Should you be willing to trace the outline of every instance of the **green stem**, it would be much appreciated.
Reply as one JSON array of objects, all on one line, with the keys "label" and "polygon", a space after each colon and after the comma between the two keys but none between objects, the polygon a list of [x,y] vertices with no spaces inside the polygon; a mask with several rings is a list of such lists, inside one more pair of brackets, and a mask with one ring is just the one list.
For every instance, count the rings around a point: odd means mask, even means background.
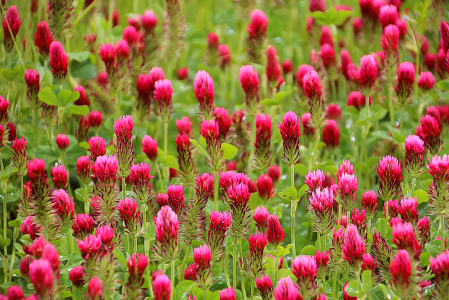
[{"label": "green stem", "polygon": [[204,289],[203,296],[203,300],[206,300],[207,296],[207,289]]},{"label": "green stem", "polygon": [[113,24],[113,6],[114,0],[109,0],[109,2],[108,21],[110,34],[109,37],[111,40],[112,42],[112,36],[113,36],[112,32]]},{"label": "green stem", "polygon": [[336,285],[338,273],[338,265],[335,265],[334,275],[333,282],[333,288],[332,290],[333,294],[333,298],[334,300],[338,299],[336,297],[337,292],[336,291]]},{"label": "green stem", "polygon": [[161,191],[164,191],[164,187],[163,183],[162,179],[163,180],[161,172],[159,167],[156,161],[154,161],[154,164],[157,170],[158,175],[160,184]]},{"label": "green stem", "polygon": [[[175,291],[175,260],[172,260],[171,263],[171,278],[170,276],[172,287],[172,291]],[[172,297],[174,297],[174,293],[171,293],[171,300],[175,299]]]},{"label": "green stem", "polygon": [[388,81],[388,99],[389,103],[390,119],[391,126],[394,128],[394,113],[393,98],[392,100],[393,94],[392,96],[393,85],[391,81]]},{"label": "green stem", "polygon": [[214,176],[214,201],[215,211],[217,211],[219,210],[218,203],[218,197],[219,179],[219,172],[217,171],[215,171]]},{"label": "green stem", "polygon": [[338,223],[336,224],[341,225],[341,221],[342,205],[340,204],[338,204],[338,220],[337,218]]},{"label": "green stem", "polygon": [[[291,242],[293,246],[292,247],[292,258],[293,260],[296,256],[295,236],[295,217],[296,205],[295,201],[291,201]],[[291,178],[291,186],[294,187],[295,181],[294,174],[295,176],[294,165],[292,165],[290,166]]]},{"label": "green stem", "polygon": [[385,233],[385,237],[387,236],[389,225],[388,227],[389,223],[389,204],[387,200],[386,203],[386,213],[385,224],[385,228],[386,232]]},{"label": "green stem", "polygon": [[233,287],[237,287],[236,263],[237,261],[237,246],[238,240],[236,236],[234,237],[233,246]]},{"label": "green stem", "polygon": [[39,120],[38,115],[39,109],[37,108],[36,107],[33,111],[34,130],[35,146],[36,148],[39,144],[39,139],[38,124]]},{"label": "green stem", "polygon": [[[12,249],[12,255],[10,268],[9,275],[9,282],[11,282],[13,270],[15,257],[16,252],[15,245],[14,246],[15,242],[16,241],[14,241]],[[15,229],[16,231],[16,228]]]},{"label": "green stem", "polygon": [[87,185],[88,184],[84,184],[85,196],[85,201],[84,206],[85,214],[88,215],[89,213],[89,199]]},{"label": "green stem", "polygon": [[321,252],[322,251],[321,244],[321,235],[319,231],[317,231],[317,246],[318,252]]},{"label": "green stem", "polygon": [[[6,240],[7,236],[7,204],[6,197],[7,181],[5,180],[3,184],[3,239]],[[4,263],[4,282],[6,283],[8,278],[7,277],[7,269],[8,263],[7,254],[7,246],[4,246],[4,258],[2,258],[6,260],[6,263]],[[2,165],[2,173],[4,174],[3,166],[3,162]],[[0,160],[2,159],[0,154]]]},{"label": "green stem", "polygon": [[229,288],[231,286],[230,284],[228,272],[228,245],[226,245],[225,250],[224,266],[224,270],[226,279],[227,287]]},{"label": "green stem", "polygon": [[138,238],[134,236],[133,239],[133,253],[137,253]]},{"label": "green stem", "polygon": [[413,195],[415,191],[416,183],[416,179],[414,176],[412,179],[412,184],[411,195]]},{"label": "green stem", "polygon": [[67,237],[68,237],[70,241],[71,253],[74,253],[74,246],[72,233],[72,229],[70,228],[69,227],[67,233]]},{"label": "green stem", "polygon": [[122,188],[123,200],[127,199],[126,198],[126,177],[123,177],[122,180]]},{"label": "green stem", "polygon": [[404,119],[403,115],[404,111],[404,107],[402,105],[400,108],[400,132],[402,136],[403,134],[403,127],[404,129],[403,124]]},{"label": "green stem", "polygon": [[187,260],[188,257],[192,246],[192,243],[189,243],[188,248],[181,265],[181,269],[180,269],[181,271],[179,275],[178,273],[178,278],[180,282],[182,279],[182,277],[181,277],[185,270],[184,270]]},{"label": "green stem", "polygon": [[[164,124],[164,154],[165,156],[168,155],[168,124],[166,121]],[[168,182],[169,180],[169,169],[167,166],[165,170],[166,174],[165,176],[167,180]]]},{"label": "green stem", "polygon": [[254,284],[251,284],[251,300],[255,299],[254,298]]},{"label": "green stem", "polygon": [[[243,273],[243,269],[241,268],[240,267],[241,284],[241,289],[243,296],[243,300],[246,300],[247,298],[245,286],[245,282],[244,279],[245,277]],[[239,239],[240,254],[240,258],[242,259],[243,262],[244,256],[243,258],[242,241],[243,240]]]},{"label": "green stem", "polygon": [[441,247],[441,251],[444,251],[445,247],[445,226],[444,221],[445,223],[444,215],[441,215],[439,216],[440,220],[440,229]]},{"label": "green stem", "polygon": [[313,152],[312,169],[315,165],[317,160],[318,154],[318,147],[320,140],[320,130],[321,130],[320,126],[317,126],[315,134],[316,134],[316,139]]}]

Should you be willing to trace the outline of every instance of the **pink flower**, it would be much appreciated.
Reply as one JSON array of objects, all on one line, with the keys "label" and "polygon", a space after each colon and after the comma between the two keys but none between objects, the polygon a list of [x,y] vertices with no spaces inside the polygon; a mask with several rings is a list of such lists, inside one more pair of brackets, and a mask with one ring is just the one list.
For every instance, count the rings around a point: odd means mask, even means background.
[{"label": "pink flower", "polygon": [[220,291],[220,300],[236,300],[236,294],[232,286],[230,288],[224,289]]},{"label": "pink flower", "polygon": [[211,144],[217,143],[219,138],[220,133],[218,123],[214,120],[206,120],[201,123],[200,127],[200,131],[201,135],[205,138],[208,145]]},{"label": "pink flower", "polygon": [[252,114],[256,110],[259,102],[259,81],[258,77],[257,72],[252,65],[245,65],[240,68],[239,77],[240,83],[245,93],[246,99],[246,105],[248,109]]},{"label": "pink flower", "polygon": [[179,133],[185,133],[190,139],[192,136],[192,122],[191,122],[189,117],[185,116],[180,119],[181,120],[176,120],[176,125]]},{"label": "pink flower", "polygon": [[193,253],[193,259],[195,263],[198,267],[198,272],[197,281],[200,287],[204,289],[209,287],[212,283],[211,270],[212,266],[211,259],[211,250],[208,245],[204,245],[197,248],[194,248]]},{"label": "pink flower", "polygon": [[26,160],[27,162],[26,148],[27,140],[24,140],[22,136],[20,139],[16,139],[12,142],[11,146],[12,152],[11,151],[12,156],[11,158],[12,164],[18,171],[18,175],[22,175],[25,173],[26,169]]},{"label": "pink flower", "polygon": [[292,61],[289,59],[285,59],[281,64],[283,74],[288,74],[292,72],[293,72],[294,68]]},{"label": "pink flower", "polygon": [[414,135],[409,135],[405,140],[405,168],[411,175],[415,177],[419,175],[424,165],[424,143],[418,136]]},{"label": "pink flower", "polygon": [[216,49],[218,47],[219,43],[219,36],[213,32],[210,32],[207,37],[207,44],[209,49],[214,48]]},{"label": "pink flower", "polygon": [[397,67],[398,55],[399,42],[400,36],[400,31],[399,29],[396,25],[393,24],[386,26],[383,31],[381,39],[381,45],[384,52],[388,59],[391,59],[390,63],[393,63],[393,66]]},{"label": "pink flower", "polygon": [[185,206],[184,190],[182,186],[180,185],[170,185],[167,190],[168,201],[168,205],[173,209],[173,211],[179,215]]},{"label": "pink flower", "polygon": [[209,216],[210,220],[210,226],[207,235],[207,243],[211,248],[211,253],[214,260],[221,258],[223,251],[223,246],[228,230],[231,225],[232,217],[230,213],[226,212],[217,212],[211,211]]},{"label": "pink flower", "polygon": [[89,120],[90,124],[93,128],[97,128],[101,126],[101,124],[103,121],[103,117],[101,114],[101,112],[94,110],[89,113]]},{"label": "pink flower", "polygon": [[30,236],[31,240],[35,240],[39,235],[42,228],[37,224],[36,224],[35,220],[33,216],[27,216],[24,220],[20,226],[20,230],[23,235],[27,234]]},{"label": "pink flower", "polygon": [[421,248],[416,239],[414,229],[411,223],[398,223],[393,227],[392,236],[393,236],[392,241],[396,244],[399,249],[404,249],[408,251],[409,255],[413,257],[418,258],[421,253]]},{"label": "pink flower", "polygon": [[312,128],[311,119],[312,118],[310,113],[304,113],[301,118],[302,126],[303,130],[303,134],[304,134],[309,137],[314,135],[315,133],[315,129],[313,126]]},{"label": "pink flower", "polygon": [[84,240],[77,240],[77,243],[81,253],[82,257],[86,260],[90,258],[95,257],[100,253],[102,245],[102,242],[101,237],[99,237],[92,235],[87,235]]},{"label": "pink flower", "polygon": [[405,197],[400,201],[400,205],[399,212],[401,215],[401,217],[404,222],[408,222],[416,224],[418,220],[418,213],[417,208],[418,210],[418,205],[416,197],[412,197],[406,198]]},{"label": "pink flower", "polygon": [[371,220],[375,215],[377,211],[378,202],[376,193],[373,191],[368,191],[362,194],[362,205],[365,210],[366,210],[367,216]]},{"label": "pink flower", "polygon": [[101,137],[93,137],[89,139],[88,143],[90,147],[90,158],[93,163],[95,163],[96,159],[100,156],[102,156],[106,154],[106,144],[105,140]]},{"label": "pink flower", "polygon": [[103,292],[103,285],[98,277],[94,276],[95,277],[91,277],[87,286],[87,292],[85,296],[87,300],[100,300]]},{"label": "pink flower", "polygon": [[359,298],[350,296],[349,295],[346,291],[347,286],[348,286],[347,282],[345,282],[343,286],[343,299],[346,300],[356,300]]},{"label": "pink flower", "polygon": [[[277,285],[275,289],[274,290],[274,296],[275,300],[297,300],[300,295],[299,295],[297,286],[293,284],[292,279],[289,277],[284,277],[279,280]],[[303,295],[300,296],[304,297]]]},{"label": "pink flower", "polygon": [[115,54],[114,45],[110,44],[102,44],[100,47],[100,56],[107,68],[111,66],[115,63]]},{"label": "pink flower", "polygon": [[283,116],[282,123],[279,123],[279,128],[283,141],[284,154],[283,159],[288,165],[292,165],[296,163],[300,156],[299,149],[300,125],[300,119],[293,111],[289,111]]},{"label": "pink flower", "polygon": [[360,66],[360,70],[358,74],[357,78],[361,92],[365,95],[371,94],[373,88],[374,88],[377,78],[378,66],[378,62],[374,55],[366,55],[361,58]]},{"label": "pink flower", "polygon": [[377,258],[372,259],[374,258],[368,253],[367,253],[363,255],[362,268],[362,270],[369,270],[373,273],[371,274],[375,274],[376,269],[378,265]]},{"label": "pink flower", "polygon": [[298,70],[296,74],[296,78],[299,90],[303,90],[303,79],[306,74],[311,71],[315,71],[314,67],[313,67],[309,65],[301,65],[298,69]]},{"label": "pink flower", "polygon": [[75,208],[73,200],[67,193],[64,189],[61,189],[53,191],[51,198],[52,202],[52,208],[56,213],[64,222],[68,222],[74,218],[75,214]]},{"label": "pink flower", "polygon": [[297,279],[297,285],[299,288],[299,294],[305,299],[309,299],[311,295],[313,295],[315,287],[316,289],[315,282],[316,278],[318,269],[317,264],[314,258],[310,256],[306,255],[300,255],[292,261],[292,270],[293,274]]},{"label": "pink flower", "polygon": [[183,275],[183,276],[185,280],[189,280],[196,281],[197,280],[198,272],[198,266],[193,262],[187,267]]},{"label": "pink flower", "polygon": [[323,0],[310,0],[309,3],[309,8],[310,12],[313,12],[318,11],[325,12],[326,10],[326,2]]},{"label": "pink flower", "polygon": [[256,183],[257,187],[260,197],[265,198],[263,199],[268,199],[274,196],[274,192],[272,179],[268,175],[264,174],[257,179]]},{"label": "pink flower", "polygon": [[140,20],[143,28],[145,30],[145,34],[147,34],[147,35],[154,31],[158,21],[158,18],[156,14],[151,10],[146,10],[143,15],[140,16]]},{"label": "pink flower", "polygon": [[267,237],[264,233],[260,233],[256,231],[254,234],[249,234],[248,243],[249,241],[250,257],[247,259],[249,267],[249,271],[256,279],[260,275],[263,270],[263,253],[265,248],[267,244]]},{"label": "pink flower", "polygon": [[341,120],[342,114],[342,113],[341,109],[339,105],[335,103],[332,103],[327,106],[326,114],[326,118],[330,120],[331,119],[337,121]]},{"label": "pink flower", "polygon": [[91,171],[91,166],[92,168],[90,161],[89,156],[82,156],[77,159],[76,166],[77,174],[81,181],[85,184],[86,184],[90,177]]},{"label": "pink flower", "polygon": [[52,174],[53,178],[51,179],[53,182],[56,189],[61,188],[66,188],[67,184],[67,172],[63,164],[59,166],[56,166],[52,168]]},{"label": "pink flower", "polygon": [[177,76],[178,80],[182,80],[180,81],[187,79],[188,77],[189,70],[187,66],[185,67],[179,68],[177,71]]},{"label": "pink flower", "polygon": [[178,218],[175,212],[168,206],[163,206],[155,218],[156,238],[155,246],[157,255],[158,256],[167,260],[172,260],[177,258],[178,252],[177,246],[178,244],[178,235],[179,223]]},{"label": "pink flower", "polygon": [[221,69],[223,69],[231,64],[231,56],[230,51],[228,46],[224,44],[220,44],[217,49],[219,58],[219,61]]},{"label": "pink flower", "polygon": [[378,192],[380,197],[386,201],[388,201],[392,199],[399,193],[403,176],[401,163],[395,157],[389,156],[384,156],[380,161],[377,166],[377,173],[380,177],[379,190]]},{"label": "pink flower", "polygon": [[356,200],[356,194],[358,187],[357,177],[353,174],[351,175],[347,173],[345,173],[339,178],[338,179],[338,187],[339,193],[343,207],[346,211],[351,211],[355,204]]},{"label": "pink flower", "polygon": [[145,135],[142,139],[142,150],[152,162],[153,161],[158,157],[158,147],[157,143],[153,138],[148,135]]},{"label": "pink flower", "polygon": [[310,196],[316,189],[324,187],[323,186],[323,185],[325,178],[323,171],[318,169],[318,170],[313,171],[309,171],[309,173],[305,176],[305,180],[304,182],[309,188],[308,192]]},{"label": "pink flower", "polygon": [[8,9],[4,17],[2,22],[2,26],[4,34],[3,41],[5,49],[8,53],[12,51],[14,44],[14,40],[16,37],[20,28],[22,21],[19,17],[18,11],[16,5],[11,5]]},{"label": "pink flower", "polygon": [[78,87],[75,87],[74,91],[79,92],[80,96],[79,97],[74,103],[74,104],[79,106],[84,105],[90,107],[90,101],[87,95],[86,94],[84,87],[80,85],[76,86]]},{"label": "pink flower", "polygon": [[156,200],[160,207],[162,207],[168,205],[168,198],[167,194],[161,193],[160,193],[156,195]]},{"label": "pink flower", "polygon": [[421,246],[425,244],[428,241],[430,233],[430,225],[429,220],[425,215],[423,218],[419,219],[417,227],[417,237],[419,242]]},{"label": "pink flower", "polygon": [[64,150],[68,148],[69,144],[69,140],[67,136],[63,134],[58,134],[55,139],[55,141],[57,145],[60,150]]},{"label": "pink flower", "polygon": [[95,223],[91,216],[86,214],[77,214],[75,218],[72,226],[72,230],[73,230],[76,237],[82,238],[86,237],[88,234],[92,234],[94,231],[95,227]]},{"label": "pink flower", "polygon": [[256,39],[264,35],[265,37],[268,24],[268,19],[263,11],[259,10],[254,10],[251,14],[251,21],[247,28],[250,38],[255,39]]},{"label": "pink flower", "polygon": [[172,106],[172,102],[173,90],[172,86],[171,81],[166,79],[155,81],[154,98],[159,104],[159,113],[164,123],[167,123],[171,116],[173,107]]},{"label": "pink flower", "polygon": [[321,91],[322,86],[317,72],[313,70],[311,70],[305,74],[302,80],[303,88],[306,97],[313,100],[314,101],[320,100],[322,96],[322,89]]},{"label": "pink flower", "polygon": [[54,291],[53,290],[53,286],[55,278],[56,280],[53,270],[49,261],[45,259],[37,259],[30,263],[29,268],[29,276],[30,280],[34,287],[35,293],[45,299],[48,295],[52,295]]},{"label": "pink flower", "polygon": [[424,90],[428,90],[433,89],[435,82],[435,78],[431,72],[421,72],[417,83],[419,88],[423,89]]},{"label": "pink flower", "polygon": [[127,45],[132,46],[138,37],[138,34],[136,30],[137,29],[132,26],[129,26],[125,27],[122,34],[123,40],[124,40],[129,44]]},{"label": "pink flower", "polygon": [[10,286],[7,291],[7,299],[12,300],[21,300],[25,299],[24,294],[20,286]]},{"label": "pink flower", "polygon": [[449,24],[444,21],[443,20],[440,24],[440,28],[441,42],[440,42],[444,52],[446,54],[449,49]]},{"label": "pink flower", "polygon": [[36,46],[39,53],[40,53],[44,60],[47,60],[48,57],[50,52],[50,46],[54,40],[51,32],[46,22],[45,21],[41,21],[37,26],[36,32],[34,36],[34,42]]},{"label": "pink flower", "polygon": [[58,82],[63,82],[65,78],[68,71],[68,58],[65,52],[64,51],[61,43],[57,41],[51,43],[50,48],[50,60],[49,64],[51,68],[53,75]]},{"label": "pink flower", "polygon": [[409,287],[411,278],[412,268],[410,258],[406,250],[399,250],[390,265],[390,273],[392,277],[391,283],[396,295],[400,297],[404,297],[406,295],[410,293]]},{"label": "pink flower", "polygon": [[318,270],[317,273],[319,278],[325,276],[327,271],[328,271],[329,259],[329,253],[328,251],[318,252],[318,250],[315,254],[314,258],[316,262]]},{"label": "pink flower", "polygon": [[256,224],[257,230],[260,232],[266,232],[268,218],[270,215],[267,209],[263,206],[259,206],[254,210],[253,214],[253,218]]},{"label": "pink flower", "polygon": [[338,148],[339,144],[340,132],[340,130],[335,121],[336,120],[327,120],[325,126],[323,130],[323,141],[326,145],[326,147],[333,149]]},{"label": "pink flower", "polygon": [[35,70],[28,69],[25,73],[24,78],[27,85],[27,99],[31,104],[33,109],[37,109],[38,101],[38,94],[40,90],[40,73]]},{"label": "pink flower", "polygon": [[330,68],[335,66],[336,62],[336,58],[335,51],[332,45],[326,43],[320,47],[320,55],[324,65],[326,68]]},{"label": "pink flower", "polygon": [[148,258],[143,254],[139,254],[135,253],[128,259],[127,264],[128,268],[130,276],[130,277],[134,277],[141,278],[145,272],[145,270],[148,265]]},{"label": "pink flower", "polygon": [[268,169],[267,171],[268,175],[272,178],[273,182],[277,182],[280,178],[281,177],[281,173],[280,169],[278,165],[271,165]]},{"label": "pink flower", "polygon": [[106,156],[101,156],[97,158],[93,166],[92,170],[94,181],[94,183],[98,182],[103,184],[107,184],[115,186],[118,168],[118,162],[115,156],[109,155],[110,156],[104,155]]},{"label": "pink flower", "polygon": [[151,194],[151,185],[150,181],[154,176],[150,175],[151,170],[148,164],[142,163],[141,164],[133,165],[130,170],[130,174],[127,180],[133,185],[134,191],[140,203],[146,203],[150,200]]},{"label": "pink flower", "polygon": [[279,80],[280,75],[281,77],[277,56],[276,51],[273,46],[269,45],[266,52],[267,59],[266,74],[268,82],[272,85],[272,86],[277,84]]},{"label": "pink flower", "polygon": [[413,64],[409,62],[404,62],[399,65],[398,72],[398,77],[394,87],[398,98],[398,105],[406,105],[409,100],[413,87],[415,80],[415,68]]},{"label": "pink flower", "polygon": [[262,275],[261,277],[257,278],[256,279],[256,286],[260,293],[263,300],[268,300],[272,299],[273,295],[273,285],[269,276],[267,275]]},{"label": "pink flower", "polygon": [[382,26],[385,27],[391,24],[395,24],[399,17],[397,7],[393,5],[385,5],[380,8],[379,16],[379,20]]},{"label": "pink flower", "polygon": [[207,72],[203,70],[204,71],[198,71],[196,75],[194,80],[194,84],[195,98],[198,100],[201,113],[207,119],[211,119],[214,111],[214,85],[212,77]]},{"label": "pink flower", "polygon": [[213,112],[213,116],[214,116],[217,123],[218,123],[220,134],[220,139],[221,141],[225,141],[228,135],[229,130],[231,125],[231,118],[227,110],[221,107],[216,107]]},{"label": "pink flower", "polygon": [[132,142],[133,130],[134,124],[132,116],[125,116],[117,118],[114,123],[113,128],[115,133],[114,146],[115,150],[114,153],[118,160],[119,166],[118,173],[121,178],[124,178],[128,176],[130,167],[132,164],[134,153]]},{"label": "pink flower", "polygon": [[136,200],[131,198],[127,198],[121,201],[120,201],[117,207],[120,217],[124,221],[127,231],[131,234],[136,235],[142,226],[142,220],[140,214],[140,206],[138,206]]},{"label": "pink flower", "polygon": [[425,148],[429,150],[432,154],[437,153],[439,149],[441,144],[440,135],[441,134],[440,127],[437,120],[433,117],[429,115],[426,115],[421,118],[420,124],[416,130],[416,135],[420,137],[424,142]]},{"label": "pink flower", "polygon": [[282,243],[285,237],[285,234],[278,218],[276,215],[270,215],[267,220],[267,238],[268,242],[277,248],[278,245]]},{"label": "pink flower", "polygon": [[365,244],[363,240],[360,236],[355,225],[349,224],[346,230],[342,248],[343,255],[343,259],[347,261],[353,268],[359,269],[363,259],[363,256],[366,252]]},{"label": "pink flower", "polygon": [[81,287],[85,284],[84,283],[85,274],[83,266],[75,266],[69,273],[69,278],[71,282],[72,280],[72,285],[77,287]]},{"label": "pink flower", "polygon": [[333,207],[334,199],[333,194],[331,190],[327,188],[321,189],[319,186],[315,191],[310,194],[309,201],[311,210],[315,217],[314,220],[314,225],[315,229],[322,234],[326,234],[330,230],[334,223],[335,215],[333,212]]},{"label": "pink flower", "polygon": [[444,298],[445,296],[441,293],[445,293],[447,291],[446,289],[447,283],[449,279],[449,251],[444,251],[436,256],[435,258],[431,257],[430,260],[430,267],[432,272],[435,276],[435,281],[436,287],[434,292],[436,297],[440,297]]}]

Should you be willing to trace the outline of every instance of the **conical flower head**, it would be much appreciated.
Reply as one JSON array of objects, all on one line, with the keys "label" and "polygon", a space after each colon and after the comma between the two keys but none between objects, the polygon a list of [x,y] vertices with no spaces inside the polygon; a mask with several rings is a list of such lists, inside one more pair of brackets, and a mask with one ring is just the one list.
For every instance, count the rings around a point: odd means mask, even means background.
[{"label": "conical flower head", "polygon": [[420,124],[416,130],[416,135],[420,137],[424,142],[425,148],[429,150],[431,154],[436,154],[439,150],[442,143],[440,137],[441,134],[440,125],[434,117],[429,115],[426,115],[421,118]]},{"label": "conical flower head", "polygon": [[168,201],[168,205],[172,208],[173,211],[179,215],[185,206],[184,190],[182,186],[180,185],[170,185],[167,190]]},{"label": "conical flower head", "polygon": [[177,258],[178,252],[178,236],[179,224],[178,217],[174,211],[168,206],[163,206],[155,218],[156,236],[155,249],[158,257],[163,260],[173,260]]},{"label": "conical flower head", "polygon": [[129,171],[132,164],[134,153],[132,142],[133,131],[134,123],[132,116],[124,116],[116,119],[114,123],[113,128],[115,133],[114,144],[115,151],[115,155],[118,159],[119,165],[118,173],[121,178],[125,178],[129,175]]},{"label": "conical flower head", "polygon": [[366,55],[361,58],[360,70],[357,76],[357,79],[359,83],[359,87],[361,91],[365,96],[371,94],[376,83],[378,70],[378,62],[374,55]]},{"label": "conical flower head", "polygon": [[126,227],[126,231],[134,236],[137,236],[142,227],[142,219],[140,213],[140,206],[138,206],[136,200],[131,198],[127,198],[121,201],[120,201],[117,208],[119,212],[120,217],[124,222]]},{"label": "conical flower head", "polygon": [[418,258],[421,253],[421,247],[418,242],[416,238],[414,229],[412,223],[399,223],[393,226],[392,237],[393,235],[392,241],[396,244],[399,249],[403,249],[407,250],[410,256],[413,257]]},{"label": "conical flower head", "polygon": [[325,176],[323,171],[319,169],[314,171],[310,170],[308,174],[305,176],[305,180],[304,183],[309,187],[308,192],[310,196],[313,192],[319,188],[323,188],[323,185],[325,180]]},{"label": "conical flower head", "polygon": [[236,294],[232,286],[229,287],[229,288],[221,290],[220,293],[220,300],[236,300]]},{"label": "conical flower head", "polygon": [[355,204],[357,199],[356,198],[356,194],[358,187],[357,177],[354,174],[350,175],[346,173],[342,175],[339,179],[338,184],[338,188],[340,197],[343,207],[346,211],[351,211]]},{"label": "conical flower head", "polygon": [[420,173],[424,165],[424,141],[416,135],[409,135],[405,140],[405,168],[409,174],[416,178]]},{"label": "conical flower head", "polygon": [[42,21],[43,22],[38,23],[35,35],[34,36],[34,40],[35,46],[36,46],[39,53],[40,53],[44,60],[47,60],[50,52],[50,46],[54,40],[51,32],[46,22]]},{"label": "conical flower head", "polygon": [[211,258],[211,250],[209,246],[205,245],[194,249],[193,254],[193,259],[195,263],[198,267],[198,274],[197,281],[200,287],[204,289],[208,288],[212,283],[212,278],[211,271],[212,265]]},{"label": "conical flower head", "polygon": [[157,300],[169,300],[171,296],[171,284],[170,280],[167,275],[163,274],[158,276],[157,276],[155,280],[153,280],[153,287],[154,299]]},{"label": "conical flower head", "polygon": [[239,80],[243,90],[244,90],[246,98],[246,104],[248,111],[253,115],[257,109],[257,106],[259,102],[259,79],[256,71],[252,65],[245,65],[240,68],[239,75]]},{"label": "conical flower head", "polygon": [[198,71],[195,77],[194,81],[194,85],[195,97],[199,102],[200,110],[204,118],[211,119],[214,111],[214,85],[212,77],[206,71],[202,70],[203,71]]},{"label": "conical flower head", "polygon": [[226,212],[219,212],[211,211],[209,216],[210,220],[210,226],[207,235],[207,243],[211,249],[211,255],[214,260],[218,260],[222,256],[223,252],[223,245],[228,232],[228,230],[231,225],[232,217],[230,213]]},{"label": "conical flower head", "polygon": [[377,166],[377,173],[380,177],[379,190],[379,196],[386,201],[388,201],[392,199],[399,193],[403,176],[401,163],[395,157],[389,156],[384,156],[380,161]]},{"label": "conical flower head", "polygon": [[394,290],[396,294],[402,297],[406,297],[407,293],[408,295],[410,291],[406,291],[410,288],[411,281],[412,269],[411,261],[409,255],[406,250],[398,250],[397,254],[392,261],[390,265],[390,273],[392,278],[391,283]]},{"label": "conical flower head", "polygon": [[259,206],[254,210],[253,214],[253,218],[256,224],[256,226],[259,232],[266,232],[267,226],[267,222],[268,218],[270,215],[268,211],[265,207],[266,206]]},{"label": "conical flower head", "polygon": [[299,295],[297,286],[293,283],[291,278],[289,277],[284,277],[279,280],[277,285],[275,289],[274,290],[274,296],[275,300],[297,300],[297,299],[302,296]]},{"label": "conical flower head", "polygon": [[284,154],[282,158],[288,165],[292,165],[296,163],[300,156],[299,148],[300,126],[300,120],[298,116],[293,112],[289,110],[283,117],[282,123],[279,123],[279,128],[283,140]]},{"label": "conical flower head", "polygon": [[268,300],[272,299],[273,295],[273,285],[271,280],[269,276],[264,274],[260,277],[256,279],[256,286],[260,293],[263,300]]},{"label": "conical flower head", "polygon": [[334,201],[333,192],[327,188],[323,189],[319,188],[314,191],[309,198],[310,210],[314,216],[314,225],[315,229],[322,234],[326,234],[330,230],[334,224],[335,220],[335,215],[333,212],[333,206]]},{"label": "conical flower head", "polygon": [[299,293],[303,298],[308,299],[313,295],[316,287],[315,282],[318,270],[317,264],[314,258],[310,256],[306,255],[300,255],[294,259],[292,263],[292,270],[293,274],[297,279],[297,285],[299,288]]},{"label": "conical flower head", "polygon": [[171,81],[166,79],[162,79],[155,82],[154,89],[154,99],[158,102],[159,106],[159,113],[164,123],[167,123],[171,116],[173,108],[172,102],[173,90],[172,86]]},{"label": "conical flower head", "polygon": [[366,254],[366,249],[365,244],[363,240],[359,234],[356,225],[350,224],[346,229],[345,235],[342,247],[343,257],[344,260],[348,261],[351,267],[358,269],[362,262],[363,258],[363,254]]},{"label": "conical flower head", "polygon": [[276,215],[270,215],[267,220],[267,239],[269,243],[276,247],[283,242],[284,238],[285,238],[285,234],[278,218]]},{"label": "conical flower head", "polygon": [[11,5],[8,9],[2,21],[2,26],[4,34],[3,38],[3,42],[5,49],[8,53],[12,51],[14,44],[14,40],[16,37],[20,28],[22,21],[19,17],[18,11],[16,5]]},{"label": "conical flower head", "polygon": [[376,193],[373,191],[368,191],[362,194],[362,205],[365,210],[366,210],[367,216],[370,219],[374,217],[377,211],[378,202]]},{"label": "conical flower head", "polygon": [[53,75],[57,81],[61,83],[64,81],[68,71],[68,58],[63,48],[61,43],[57,41],[55,41],[51,43],[50,48],[50,60],[49,64],[51,68]]}]

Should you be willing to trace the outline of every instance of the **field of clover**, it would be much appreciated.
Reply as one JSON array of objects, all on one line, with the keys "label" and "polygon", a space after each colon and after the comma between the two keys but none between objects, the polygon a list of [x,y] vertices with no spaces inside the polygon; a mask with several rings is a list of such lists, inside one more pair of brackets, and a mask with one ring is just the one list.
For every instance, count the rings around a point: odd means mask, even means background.
[{"label": "field of clover", "polygon": [[439,0],[0,0],[0,237],[0,300],[112,299],[173,300],[352,300],[449,299],[449,155],[449,26],[448,1]]}]

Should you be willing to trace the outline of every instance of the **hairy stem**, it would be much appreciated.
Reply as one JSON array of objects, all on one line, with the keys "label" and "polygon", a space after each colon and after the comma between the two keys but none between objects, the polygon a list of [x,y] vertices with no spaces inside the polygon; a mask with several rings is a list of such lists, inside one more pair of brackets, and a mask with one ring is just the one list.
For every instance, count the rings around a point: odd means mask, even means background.
[{"label": "hairy stem", "polygon": [[237,254],[237,245],[238,241],[237,237],[234,237],[233,246],[233,287],[236,287],[237,285],[237,274],[236,270]]},{"label": "hairy stem", "polygon": [[218,171],[215,171],[214,176],[214,203],[215,211],[218,211],[218,198],[219,180],[219,175]]},{"label": "hairy stem", "polygon": [[[243,297],[244,300],[248,299],[247,298],[246,294],[245,285],[244,277],[245,277],[243,273],[243,268],[240,268],[241,284],[241,289]],[[242,241],[240,238],[239,242],[240,252],[240,256],[243,262],[244,257],[243,256]]]},{"label": "hairy stem", "polygon": [[[291,242],[293,246],[292,247],[292,258],[294,259],[296,256],[295,235],[295,215],[296,205],[295,201],[291,201]],[[290,166],[291,178],[291,186],[295,187],[294,186],[295,181],[294,176],[294,165],[292,165]]]},{"label": "hairy stem", "polygon": [[393,87],[393,83],[390,81],[388,81],[388,98],[389,104],[390,120],[391,126],[394,127],[394,110],[393,101],[392,97],[393,97],[392,93]]},{"label": "hairy stem", "polygon": [[440,237],[442,242],[441,245],[441,251],[444,251],[445,247],[445,220],[444,215],[441,215],[439,216],[440,220]]}]

